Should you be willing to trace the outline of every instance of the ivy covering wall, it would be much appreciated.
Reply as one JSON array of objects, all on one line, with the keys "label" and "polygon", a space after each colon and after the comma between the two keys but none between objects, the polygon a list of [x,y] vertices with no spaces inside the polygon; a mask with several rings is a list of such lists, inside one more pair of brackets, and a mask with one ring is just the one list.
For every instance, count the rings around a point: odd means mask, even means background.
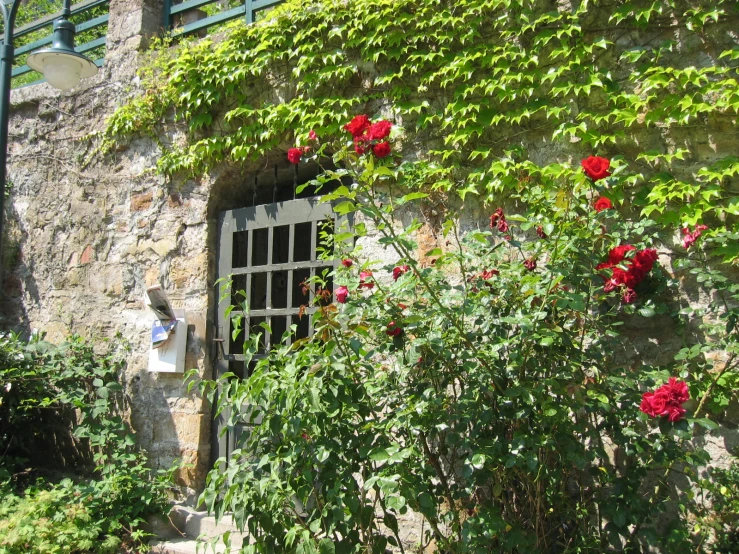
[{"label": "ivy covering wall", "polygon": [[[531,191],[564,170],[557,163],[593,153],[615,158],[615,167],[631,164],[629,203],[643,214],[674,226],[708,219],[730,224],[739,212],[737,140],[733,131],[739,106],[737,27],[739,8],[734,1],[640,1],[524,2],[509,0],[399,0],[342,2],[314,0],[288,3],[274,11],[275,17],[251,26],[237,26],[215,43],[210,39],[157,53],[147,73],[146,92],[111,117],[104,140],[105,149],[136,132],[158,135],[171,117],[187,126],[188,142],[167,150],[159,165],[160,172],[200,174],[221,161],[238,164],[292,144],[294,129],[314,130],[320,135],[335,133],[350,116],[368,111],[390,115],[405,128],[405,150],[429,149],[426,185],[460,195],[477,194],[484,200],[509,196],[532,200]],[[722,253],[735,262],[739,249],[728,234]]]}]

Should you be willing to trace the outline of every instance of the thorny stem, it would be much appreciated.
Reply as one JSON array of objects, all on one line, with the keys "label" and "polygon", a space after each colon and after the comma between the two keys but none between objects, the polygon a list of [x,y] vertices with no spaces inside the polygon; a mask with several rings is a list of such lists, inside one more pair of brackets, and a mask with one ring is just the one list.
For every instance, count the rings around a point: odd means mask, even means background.
[{"label": "thorny stem", "polygon": [[[480,364],[493,374],[493,369],[474,344],[469,339],[466,335],[464,329],[455,316],[445,307],[434,289],[423,274],[419,271],[418,266],[411,253],[406,250],[406,248],[397,241],[398,237],[393,228],[392,223],[385,218],[381,211],[375,208],[373,211],[376,217],[384,224],[385,228],[383,232],[385,236],[389,236],[394,239],[393,243],[393,247],[399,255],[410,262],[414,266],[415,274],[426,290],[435,304],[448,316],[450,321],[460,334],[460,336]],[[375,196],[368,192],[374,208],[375,200]],[[492,384],[500,392],[498,384],[493,380]]]},{"label": "thorny stem", "polygon": [[444,489],[446,498],[449,504],[449,508],[454,518],[455,524],[455,529],[460,540],[462,540],[462,532],[461,525],[454,501],[454,499],[445,473],[439,462],[438,456],[431,451],[428,445],[427,439],[424,433],[420,433],[419,436],[424,453],[435,470]]}]

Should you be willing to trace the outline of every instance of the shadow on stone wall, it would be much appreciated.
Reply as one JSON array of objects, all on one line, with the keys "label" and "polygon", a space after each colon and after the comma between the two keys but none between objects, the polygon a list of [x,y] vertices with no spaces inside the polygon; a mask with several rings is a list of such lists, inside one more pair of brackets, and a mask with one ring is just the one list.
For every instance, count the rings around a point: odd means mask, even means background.
[{"label": "shadow on stone wall", "polygon": [[6,203],[5,227],[2,248],[2,298],[0,298],[0,331],[5,332],[13,331],[19,333],[23,336],[28,337],[31,331],[28,311],[28,303],[39,305],[42,301],[32,269],[28,264],[23,248],[27,238],[17,223],[20,219],[12,194]]}]

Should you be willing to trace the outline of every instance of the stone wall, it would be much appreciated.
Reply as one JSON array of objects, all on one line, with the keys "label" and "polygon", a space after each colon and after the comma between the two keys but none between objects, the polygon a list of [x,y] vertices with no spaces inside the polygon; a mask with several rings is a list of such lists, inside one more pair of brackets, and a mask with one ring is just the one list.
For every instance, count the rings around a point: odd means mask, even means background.
[{"label": "stone wall", "polygon": [[155,466],[166,468],[178,457],[190,465],[181,472],[181,483],[193,491],[201,487],[210,464],[210,410],[207,403],[187,392],[182,375],[147,372],[151,313],[143,301],[146,287],[159,283],[165,289],[174,307],[186,308],[189,322],[186,368],[197,368],[202,375],[211,375],[206,335],[210,316],[213,258],[207,187],[191,182],[170,185],[151,171],[160,152],[151,140],[137,140],[126,149],[104,159],[94,155],[94,145],[88,135],[102,129],[106,119],[135,89],[139,53],[161,22],[161,0],[111,0],[106,62],[97,76],[64,93],[45,84],[13,90],[9,140],[9,186],[12,192],[7,208],[1,314],[4,329],[43,330],[50,341],[61,342],[72,332],[100,344],[107,341],[131,347],[124,379],[132,424]]}]

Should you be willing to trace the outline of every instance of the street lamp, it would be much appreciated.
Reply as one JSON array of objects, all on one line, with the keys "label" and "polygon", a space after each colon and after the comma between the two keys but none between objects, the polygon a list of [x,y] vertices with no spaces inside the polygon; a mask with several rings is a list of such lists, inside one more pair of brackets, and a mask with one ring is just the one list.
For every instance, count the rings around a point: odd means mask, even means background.
[{"label": "street lamp", "polygon": [[[28,56],[27,63],[30,67],[42,73],[51,86],[64,90],[72,88],[78,84],[80,80],[97,74],[98,68],[92,61],[74,50],[75,25],[68,20],[71,15],[70,0],[64,0],[61,17],[55,21],[51,47],[34,52]],[[15,53],[14,46],[14,29],[17,12],[23,0],[0,0],[0,7],[4,22],[4,41],[0,47],[0,284],[2,280],[2,267],[1,263],[3,228],[5,187],[7,175],[6,165],[7,161],[9,114],[12,68]]]}]

